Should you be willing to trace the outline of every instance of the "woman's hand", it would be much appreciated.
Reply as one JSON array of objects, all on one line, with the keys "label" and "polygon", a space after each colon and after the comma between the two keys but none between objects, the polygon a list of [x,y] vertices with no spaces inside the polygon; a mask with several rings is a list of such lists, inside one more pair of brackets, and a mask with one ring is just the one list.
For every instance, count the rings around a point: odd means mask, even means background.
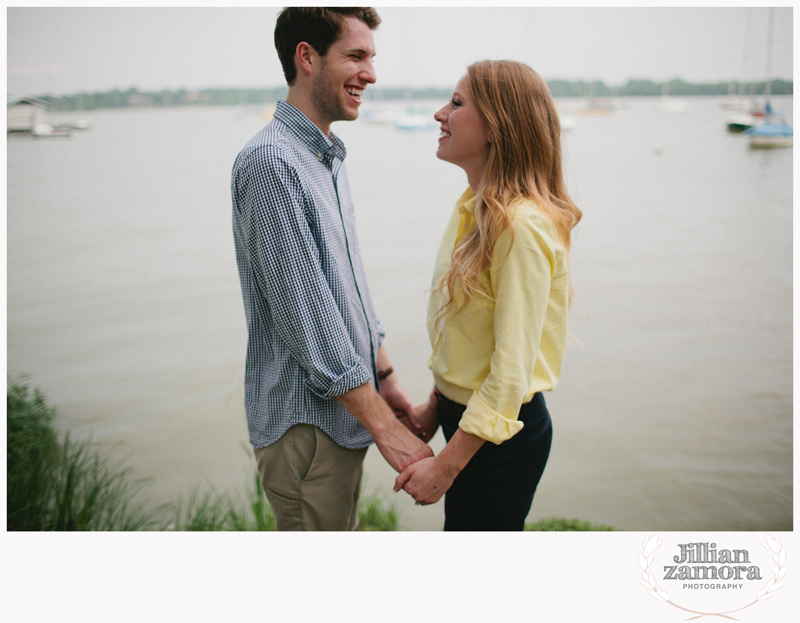
[{"label": "woman's hand", "polygon": [[439,423],[437,409],[437,399],[434,391],[432,391],[427,402],[418,405],[414,408],[416,417],[419,427],[412,430],[419,438],[428,443],[430,442],[438,429]]},{"label": "woman's hand", "polygon": [[428,401],[413,407],[413,415],[409,416],[396,410],[395,413],[398,419],[415,435],[427,443],[432,439],[439,427],[436,396],[434,391],[432,391]]},{"label": "woman's hand", "polygon": [[403,489],[408,493],[421,505],[427,505],[435,503],[445,494],[452,484],[457,474],[443,465],[436,457],[431,457],[413,463],[397,476],[393,491],[397,492]]},{"label": "woman's hand", "polygon": [[422,505],[434,504],[448,491],[455,479],[485,442],[482,438],[473,435],[458,428],[442,451],[437,456],[422,459],[406,467],[397,477],[393,490],[397,492],[403,489]]},{"label": "woman's hand", "polygon": [[392,374],[380,382],[380,395],[392,410],[398,419],[411,430],[414,435],[419,435],[420,426],[416,420],[415,408],[410,401],[406,393],[396,378],[396,373]]}]

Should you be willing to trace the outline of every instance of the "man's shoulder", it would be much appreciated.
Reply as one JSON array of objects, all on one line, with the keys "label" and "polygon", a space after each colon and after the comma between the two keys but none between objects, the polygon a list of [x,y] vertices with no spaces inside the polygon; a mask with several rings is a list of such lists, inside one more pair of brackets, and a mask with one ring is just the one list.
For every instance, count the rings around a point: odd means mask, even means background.
[{"label": "man's shoulder", "polygon": [[288,164],[289,168],[298,168],[301,159],[300,147],[291,134],[282,123],[273,120],[247,142],[238,155],[233,169],[248,168],[252,166],[261,167],[276,167],[285,168]]}]

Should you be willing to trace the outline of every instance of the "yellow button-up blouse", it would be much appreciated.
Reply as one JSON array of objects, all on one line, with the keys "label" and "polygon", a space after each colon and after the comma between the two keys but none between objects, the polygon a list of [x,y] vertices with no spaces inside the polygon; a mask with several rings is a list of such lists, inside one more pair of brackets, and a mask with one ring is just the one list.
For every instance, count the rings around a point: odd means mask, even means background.
[{"label": "yellow button-up blouse", "polygon": [[433,319],[443,303],[435,289],[450,264],[454,247],[474,225],[475,198],[469,187],[460,198],[444,234],[435,265],[428,317],[428,330],[433,350],[429,363],[437,388],[444,396],[467,407],[458,426],[465,431],[497,444],[509,439],[524,427],[517,419],[521,405],[531,400],[535,393],[554,389],[558,382],[568,339],[567,322],[569,287],[567,255],[552,222],[538,211],[534,204],[526,202],[517,203],[512,219],[514,238],[512,245],[510,229],[501,234],[494,247],[492,264],[482,277],[491,292],[492,301],[478,294],[464,306],[464,295],[458,279],[453,295],[454,305],[437,327]]}]

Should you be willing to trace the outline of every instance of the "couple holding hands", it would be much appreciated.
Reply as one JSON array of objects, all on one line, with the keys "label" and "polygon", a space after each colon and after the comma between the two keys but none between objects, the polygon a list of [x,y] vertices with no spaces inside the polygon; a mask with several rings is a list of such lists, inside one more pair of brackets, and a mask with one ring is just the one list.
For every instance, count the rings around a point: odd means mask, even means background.
[{"label": "couple holding hands", "polygon": [[[571,290],[568,267],[570,232],[582,217],[563,184],[558,114],[545,81],[527,65],[511,61],[480,61],[469,66],[454,88],[450,101],[434,115],[441,129],[436,156],[465,170],[468,186],[455,205],[435,262],[428,317],[434,387],[427,402],[414,408],[398,381],[382,344],[384,333],[372,304],[359,249],[342,142],[329,128],[333,121],[356,120],[365,87],[375,82],[373,31],[381,22],[374,8],[290,7],[279,13],[274,40],[289,88],[286,100],[278,103],[272,121],[243,147],[232,169],[233,232],[248,331],[245,378],[245,403],[249,433],[262,483],[281,530],[353,530],[357,524],[363,458],[372,442],[398,473],[394,491],[404,490],[420,504],[432,504],[444,497],[445,530],[522,530],[550,451],[552,428],[542,393],[557,386],[568,337],[567,318]],[[437,456],[427,444],[441,425],[447,444]]]}]

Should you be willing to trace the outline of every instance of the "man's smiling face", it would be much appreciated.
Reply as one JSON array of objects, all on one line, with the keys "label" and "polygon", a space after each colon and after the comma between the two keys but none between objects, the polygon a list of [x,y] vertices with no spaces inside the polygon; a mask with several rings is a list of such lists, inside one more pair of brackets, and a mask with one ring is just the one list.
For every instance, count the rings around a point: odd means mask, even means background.
[{"label": "man's smiling face", "polygon": [[372,63],[375,49],[372,31],[365,23],[354,17],[346,17],[339,39],[330,46],[326,55],[322,57],[319,71],[313,81],[311,95],[312,102],[321,122],[329,124],[341,120],[355,120],[358,115],[364,89],[377,80]]}]

